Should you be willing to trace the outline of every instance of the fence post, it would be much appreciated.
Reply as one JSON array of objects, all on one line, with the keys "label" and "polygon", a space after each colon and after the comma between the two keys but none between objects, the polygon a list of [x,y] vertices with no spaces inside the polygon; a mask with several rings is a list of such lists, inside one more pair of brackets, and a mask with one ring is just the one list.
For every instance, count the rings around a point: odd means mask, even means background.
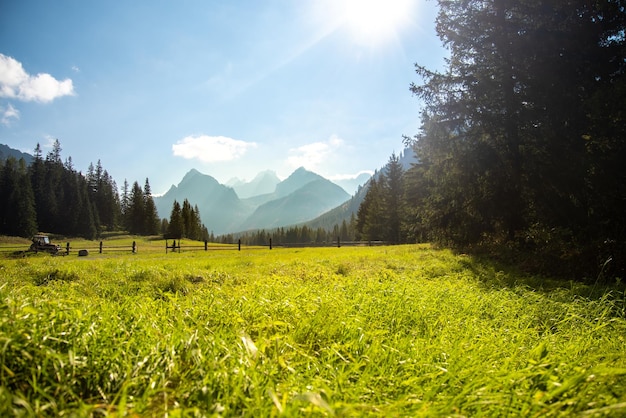
[{"label": "fence post", "polygon": [[99,246],[99,253],[102,254],[103,250],[103,243],[104,242],[100,241]]},{"label": "fence post", "polygon": [[134,242],[133,240],[132,247],[132,253],[136,253],[137,249],[135,240]]},{"label": "fence post", "polygon": [[272,240],[270,237],[269,242],[269,249],[272,250]]},{"label": "fence post", "polygon": [[239,239],[238,242],[238,251],[241,251],[241,239]]},{"label": "fence post", "polygon": [[337,237],[337,248],[340,248],[341,246],[340,241],[340,237]]},{"label": "fence post", "polygon": [[206,252],[208,249],[208,241],[206,240],[204,240],[204,248]]},{"label": "fence post", "polygon": [[66,255],[69,255],[70,249],[70,244],[68,241],[66,244]]}]

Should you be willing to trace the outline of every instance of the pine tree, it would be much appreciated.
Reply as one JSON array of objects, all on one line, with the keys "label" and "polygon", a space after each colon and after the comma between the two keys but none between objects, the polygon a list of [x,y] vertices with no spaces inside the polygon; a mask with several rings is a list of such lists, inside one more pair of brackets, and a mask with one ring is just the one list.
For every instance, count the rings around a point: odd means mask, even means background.
[{"label": "pine tree", "polygon": [[144,206],[144,235],[154,235],[158,234],[160,222],[157,210],[151,192],[151,190],[148,178],[146,178],[143,192]]},{"label": "pine tree", "polygon": [[374,176],[370,179],[367,193],[362,203],[359,207],[357,214],[357,229],[362,236],[362,239],[369,240],[382,240],[385,236],[385,230],[386,216],[384,196],[382,185],[386,180],[383,172],[378,174],[378,181]]},{"label": "pine tree", "polygon": [[45,170],[41,147],[38,142],[34,151],[34,158],[29,170],[32,190],[34,195],[36,216],[38,227],[44,230],[42,221],[45,217],[45,208],[44,204],[45,200]]},{"label": "pine tree", "polygon": [[616,162],[626,158],[624,103],[626,99],[626,61],[624,55],[626,44],[626,9],[621,1],[608,0],[534,1],[493,0],[439,1],[440,11],[437,20],[437,32],[450,53],[445,71],[434,72],[418,65],[415,70],[424,82],[412,85],[412,90],[425,104],[421,131],[415,144],[421,167],[410,172],[410,183],[428,188],[425,197],[415,193],[422,205],[412,209],[412,216],[439,240],[463,246],[481,242],[525,242],[540,233],[551,234],[552,241],[561,233],[563,245],[571,246],[575,241],[600,243],[607,240],[626,242],[626,223],[622,214],[626,208],[625,166]]},{"label": "pine tree", "polygon": [[122,189],[122,193],[120,201],[120,207],[121,223],[124,228],[129,229],[129,218],[130,196],[130,187],[126,178],[124,181]]},{"label": "pine tree", "polygon": [[142,189],[137,181],[134,181],[129,198],[129,204],[127,210],[127,215],[128,229],[131,234],[138,234],[140,235],[144,233],[146,224],[145,219],[145,202]]},{"label": "pine tree", "polygon": [[27,237],[31,236],[37,232],[37,228],[34,196],[25,162],[22,158],[17,162],[12,156],[6,160],[4,166],[0,165],[0,199],[3,203],[0,208],[0,233],[8,235]]},{"label": "pine tree", "polygon": [[183,237],[184,231],[184,223],[182,215],[182,210],[180,205],[175,199],[172,209],[168,226],[166,238],[173,239],[179,239]]},{"label": "pine tree", "polygon": [[404,171],[402,165],[398,156],[393,153],[384,169],[385,177],[382,186],[384,197],[384,207],[386,220],[385,229],[385,240],[392,244],[398,244],[402,241],[401,234],[401,220],[403,216],[403,175]]}]

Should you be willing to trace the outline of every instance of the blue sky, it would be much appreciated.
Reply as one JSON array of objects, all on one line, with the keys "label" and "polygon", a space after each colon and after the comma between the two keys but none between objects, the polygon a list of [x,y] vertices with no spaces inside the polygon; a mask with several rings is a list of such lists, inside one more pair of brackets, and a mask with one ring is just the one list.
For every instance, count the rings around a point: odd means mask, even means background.
[{"label": "blue sky", "polygon": [[443,68],[444,51],[433,29],[437,3],[431,0],[217,0],[59,1],[0,0],[0,143],[31,153],[38,142],[46,153],[55,137],[61,141],[63,159],[71,156],[76,169],[85,172],[89,164],[99,159],[120,186],[125,179],[142,183],[148,177],[154,193],[163,193],[192,167],[224,183],[233,177],[250,180],[261,170],[271,169],[283,178],[301,166],[333,180],[384,166],[392,152],[402,152],[402,134],[412,135],[418,131],[420,104],[409,92],[409,83],[416,80],[414,62],[434,69]]}]

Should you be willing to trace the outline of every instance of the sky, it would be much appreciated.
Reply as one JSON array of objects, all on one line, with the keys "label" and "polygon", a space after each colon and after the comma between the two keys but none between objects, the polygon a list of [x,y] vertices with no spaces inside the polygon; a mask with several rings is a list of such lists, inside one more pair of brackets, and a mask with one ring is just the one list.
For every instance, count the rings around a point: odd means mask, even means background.
[{"label": "sky", "polygon": [[99,161],[118,184],[149,181],[154,194],[164,193],[193,167],[225,184],[234,177],[249,181],[262,170],[273,170],[283,179],[301,166],[334,181],[382,168],[392,154],[403,151],[402,135],[413,136],[419,130],[420,102],[409,90],[410,82],[420,82],[414,70],[415,62],[434,70],[443,68],[446,53],[435,33],[436,2],[432,0],[167,0],[105,1],[60,0],[56,1],[0,0],[0,143],[32,154],[38,142],[46,155],[55,139],[60,141],[63,159],[70,157],[76,170],[86,172],[89,164]]}]

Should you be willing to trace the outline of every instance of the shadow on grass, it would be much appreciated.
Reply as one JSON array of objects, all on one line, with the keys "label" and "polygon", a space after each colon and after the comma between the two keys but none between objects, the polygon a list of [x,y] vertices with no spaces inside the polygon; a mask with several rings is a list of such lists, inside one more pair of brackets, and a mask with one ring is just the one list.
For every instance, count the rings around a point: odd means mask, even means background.
[{"label": "shadow on grass", "polygon": [[609,300],[615,304],[616,312],[622,317],[626,316],[626,283],[619,277],[609,278],[600,274],[593,280],[588,279],[556,277],[551,275],[529,272],[515,263],[506,261],[483,254],[470,255],[457,253],[461,258],[462,265],[473,273],[479,280],[485,288],[496,289],[509,289],[522,288],[536,292],[554,296],[558,293],[565,299],[571,300],[578,298],[589,300]]}]

